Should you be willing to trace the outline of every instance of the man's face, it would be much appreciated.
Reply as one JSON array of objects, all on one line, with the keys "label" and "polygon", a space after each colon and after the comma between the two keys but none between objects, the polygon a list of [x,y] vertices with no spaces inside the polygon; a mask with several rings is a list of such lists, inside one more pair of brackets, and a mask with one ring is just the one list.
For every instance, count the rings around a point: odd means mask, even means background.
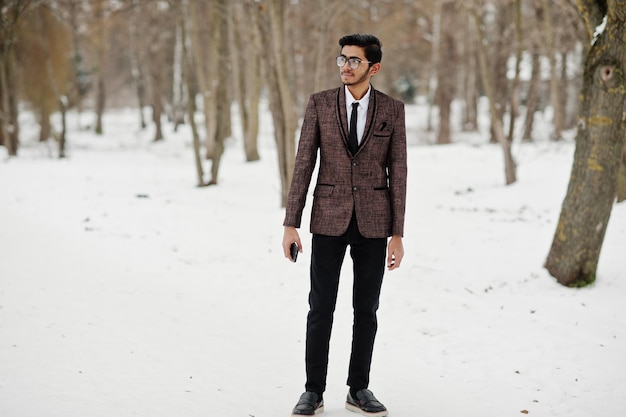
[{"label": "man's face", "polygon": [[347,58],[358,58],[362,61],[357,69],[350,68],[348,61],[344,66],[339,68],[342,82],[346,85],[353,86],[369,82],[370,77],[378,71],[379,64],[374,64],[371,68],[365,56],[363,47],[347,45],[341,49],[341,54]]}]

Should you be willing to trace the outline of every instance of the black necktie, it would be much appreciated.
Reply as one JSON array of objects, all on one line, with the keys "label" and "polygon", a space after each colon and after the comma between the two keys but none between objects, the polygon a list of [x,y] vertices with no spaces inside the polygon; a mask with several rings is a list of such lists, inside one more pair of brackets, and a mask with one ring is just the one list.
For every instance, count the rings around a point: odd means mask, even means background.
[{"label": "black necktie", "polygon": [[357,126],[357,117],[358,119],[357,111],[359,104],[357,101],[352,104],[352,111],[350,121],[348,144],[350,150],[353,155],[358,151]]}]

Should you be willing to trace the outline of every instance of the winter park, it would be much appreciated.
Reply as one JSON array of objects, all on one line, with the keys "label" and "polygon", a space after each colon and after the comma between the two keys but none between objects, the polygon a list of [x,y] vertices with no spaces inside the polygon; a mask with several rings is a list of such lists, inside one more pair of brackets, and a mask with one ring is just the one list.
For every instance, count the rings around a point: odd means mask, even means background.
[{"label": "winter park", "polygon": [[[262,37],[258,40],[277,61],[256,65],[249,52],[244,61],[266,75],[258,91],[246,82],[234,88],[247,65],[233,65],[232,74],[192,64],[215,51],[197,25],[203,17],[221,28],[216,6],[227,8],[234,23],[230,34],[272,27],[272,7],[297,20],[277,22],[300,37],[310,19],[324,21],[329,38],[328,55],[318,78],[325,89],[338,87],[336,38],[360,27],[349,22],[356,16],[376,24],[384,43],[383,69],[374,84],[405,101],[408,178],[402,267],[384,274],[370,384],[394,417],[500,417],[526,415],[541,417],[621,417],[626,409],[626,283],[625,279],[626,203],[620,201],[620,183],[611,189],[606,224],[596,222],[599,202],[573,192],[583,187],[575,174],[581,153],[594,149],[583,165],[594,173],[611,171],[601,161],[612,156],[624,170],[624,121],[611,131],[607,120],[619,120],[624,105],[623,90],[615,110],[615,68],[603,62],[592,77],[587,72],[581,40],[560,46],[570,54],[562,60],[578,65],[560,88],[576,103],[581,90],[589,99],[565,111],[552,100],[551,61],[540,60],[545,78],[533,88],[533,56],[505,61],[505,91],[490,82],[488,63],[498,59],[496,48],[475,50],[475,127],[468,128],[468,103],[457,82],[446,99],[441,77],[436,95],[426,79],[417,82],[410,98],[397,82],[399,67],[424,70],[401,54],[394,41],[403,18],[412,15],[425,25],[408,31],[406,41],[437,29],[443,46],[448,34],[480,36],[471,22],[459,21],[452,2],[425,1],[415,6],[383,3],[376,9],[385,19],[362,12],[355,12],[355,2],[269,1],[188,1],[180,2],[124,1],[56,2],[10,2],[1,13],[4,20],[13,11],[25,25],[48,22],[34,31],[15,28],[16,89],[7,89],[9,73],[0,71],[0,332],[0,417],[286,417],[303,389],[305,336],[312,238],[309,228],[313,183],[309,190],[300,232],[304,249],[295,263],[285,259],[281,245],[283,235],[285,154],[295,153],[308,93],[318,91],[311,85],[290,99],[298,109],[291,121],[279,104],[286,100],[279,70],[292,57],[270,48],[280,40]],[[102,80],[109,94],[105,108],[98,109],[98,81],[91,82],[80,107],[76,98],[36,102],[37,90],[54,97],[64,76],[50,55],[34,53],[62,42],[64,31],[70,15],[87,25],[82,41],[98,49],[97,28],[106,21],[109,63]],[[353,321],[351,258],[345,256],[333,324],[323,417],[356,416],[345,409]],[[145,60],[114,62],[120,56],[133,56],[155,25],[173,35],[157,58],[175,68],[166,56],[179,54],[189,77],[174,70],[148,76],[150,92],[161,78],[159,107],[148,94],[142,108],[134,94],[135,78],[119,74]],[[556,241],[589,242],[594,231],[600,238],[599,258],[591,275],[564,283],[559,267],[549,269]],[[472,3],[489,27],[515,18],[515,0]],[[624,31],[621,1],[612,1],[605,12],[606,30]],[[570,2],[548,1],[555,19],[581,19]],[[222,148],[218,159],[207,154],[207,139],[212,125]],[[250,111],[242,102],[257,103],[257,133],[250,142]],[[32,56],[47,56],[39,74],[24,67]],[[622,141],[618,158],[603,146],[616,136]],[[512,118],[510,96],[516,91],[525,98]],[[177,82],[181,83],[182,108],[169,101]],[[312,73],[283,77],[301,86]],[[440,77],[453,66],[429,64]],[[207,94],[197,93],[216,80],[224,82]],[[101,20],[91,17],[95,4],[105,12]],[[557,259],[568,265],[579,258],[565,254]],[[580,211],[571,218],[564,217],[570,204]],[[430,61],[433,46],[417,53]],[[464,60],[457,63],[463,75],[471,66]],[[537,107],[531,108],[532,89],[537,88]],[[624,43],[602,51],[626,51]],[[167,21],[168,13],[178,13],[180,21]],[[504,110],[493,103],[502,92]],[[528,4],[518,12],[535,16]],[[9,96],[20,100],[15,108],[9,106]],[[19,126],[19,135],[13,143],[13,126]],[[561,224],[580,221],[580,229]],[[598,31],[596,45],[607,42]],[[514,40],[505,54],[514,56]],[[250,158],[251,143],[259,158]],[[49,43],[38,40],[48,32]],[[523,138],[530,125],[531,139]],[[27,43],[30,53],[18,49]]]}]

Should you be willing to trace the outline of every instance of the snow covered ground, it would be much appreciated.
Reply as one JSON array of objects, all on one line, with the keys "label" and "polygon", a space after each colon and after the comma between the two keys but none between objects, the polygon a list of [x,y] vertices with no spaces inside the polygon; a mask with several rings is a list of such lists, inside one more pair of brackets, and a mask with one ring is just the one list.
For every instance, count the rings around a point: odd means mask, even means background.
[{"label": "snow covered ground", "polygon": [[[152,131],[139,131],[135,110],[108,112],[102,138],[78,127],[92,120],[89,115],[70,119],[69,158],[53,159],[54,149],[36,143],[36,128],[25,120],[20,157],[7,160],[4,147],[0,152],[0,417],[249,417],[287,416],[304,388],[303,342],[307,307],[309,246],[308,217],[301,235],[306,247],[295,265],[283,258],[281,247],[283,211],[280,207],[278,172],[269,116],[264,115],[260,142],[262,161],[246,164],[240,140],[230,139],[217,187],[195,189],[195,171],[187,126],[175,133],[168,126],[164,143],[151,143]],[[622,417],[626,408],[626,258],[626,203],[614,207],[600,261],[596,285],[583,289],[568,289],[557,284],[543,269],[568,181],[574,148],[572,141],[550,143],[539,119],[537,143],[514,146],[519,182],[505,187],[502,151],[477,134],[456,134],[453,146],[427,146],[429,135],[422,130],[425,111],[416,105],[406,106],[409,129],[409,192],[405,244],[406,256],[400,269],[386,275],[379,314],[380,328],[374,357],[371,388],[395,417],[496,417],[513,416]],[[345,263],[333,334],[325,415],[332,417],[350,415],[344,406],[351,328],[349,257]]]}]

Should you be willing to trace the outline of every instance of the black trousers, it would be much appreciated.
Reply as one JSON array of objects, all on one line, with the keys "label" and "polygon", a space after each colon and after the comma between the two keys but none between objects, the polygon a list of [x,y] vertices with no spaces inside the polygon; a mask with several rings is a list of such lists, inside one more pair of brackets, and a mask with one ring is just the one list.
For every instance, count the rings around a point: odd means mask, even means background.
[{"label": "black trousers", "polygon": [[325,392],[328,363],[329,345],[338,290],[340,272],[347,247],[350,246],[350,254],[353,261],[353,305],[354,315],[352,348],[349,367],[347,384],[354,390],[368,388],[371,361],[377,326],[377,311],[385,264],[387,238],[364,238],[359,232],[354,215],[349,227],[342,236],[336,237],[313,234],[310,274],[311,278],[311,288],[309,296],[310,309],[307,318],[306,347],[305,359],[307,379],[305,390],[320,393]]}]

